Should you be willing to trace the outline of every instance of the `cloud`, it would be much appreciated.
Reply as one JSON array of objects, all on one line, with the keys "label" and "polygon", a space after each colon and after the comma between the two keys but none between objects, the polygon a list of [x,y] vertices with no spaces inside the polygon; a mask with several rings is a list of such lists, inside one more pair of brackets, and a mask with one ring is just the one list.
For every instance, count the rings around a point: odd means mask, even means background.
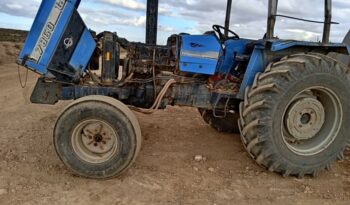
[{"label": "cloud", "polygon": [[174,32],[175,30],[173,27],[165,25],[159,25],[159,29],[160,31],[169,32]]},{"label": "cloud", "polygon": [[[176,18],[186,19],[190,19],[196,22],[196,28],[188,28],[193,32],[204,32],[210,29],[212,24],[224,24],[226,5],[227,0],[186,0],[180,3],[176,0],[165,0],[160,3],[173,8],[178,8],[174,10]],[[233,2],[231,20],[231,28],[244,37],[249,38],[261,38],[266,31],[268,0],[235,0]],[[322,38],[323,24],[315,24],[280,18],[277,18],[276,33],[279,37],[289,39],[308,40],[315,41]],[[324,5],[323,0],[279,0],[278,13],[308,19],[322,21],[324,20]],[[350,2],[347,0],[333,0],[333,20],[342,23],[339,25],[332,25],[331,40],[335,42],[341,42],[350,27],[350,22],[347,20],[350,15]]]},{"label": "cloud", "polygon": [[[166,21],[160,21],[159,30],[162,38],[172,32],[177,33],[184,32],[196,34],[211,30],[212,24],[224,24],[226,5],[226,0],[159,0],[160,4],[159,11],[161,20],[163,16]],[[132,27],[137,27],[143,29],[145,25],[145,20],[146,0],[83,0],[82,5],[79,9],[87,24],[94,30],[119,29],[118,25],[122,25]],[[257,39],[262,37],[266,31],[267,7],[267,0],[234,0],[233,5],[231,19],[231,28],[242,37]],[[276,26],[276,35],[282,38],[289,39],[310,40],[315,41],[322,38],[323,25],[307,23],[288,19],[278,18]],[[323,0],[279,0],[279,13],[287,15],[315,20],[323,21]],[[333,0],[333,20],[342,23],[339,25],[332,25],[331,40],[335,42],[341,42],[350,27],[350,23],[348,19],[350,15],[350,0]],[[35,15],[41,0],[27,1],[0,0],[0,12],[15,16],[26,17],[32,19]],[[130,33],[132,29],[128,29],[121,31],[124,33]],[[159,41],[164,42],[165,38]],[[143,32],[140,36],[144,36]]]},{"label": "cloud", "polygon": [[134,0],[100,0],[101,3],[105,3],[117,6],[128,9],[139,10],[144,10],[146,9],[146,5],[144,3]]},{"label": "cloud", "polygon": [[32,1],[22,1],[4,0],[0,0],[0,11],[1,13],[5,13],[11,15],[25,17],[33,18],[35,15],[40,2],[38,0]]},{"label": "cloud", "polygon": [[91,26],[96,26],[97,28],[101,26],[101,25],[106,26],[125,25],[130,26],[141,27],[145,26],[146,21],[146,17],[145,14],[137,16],[133,15],[134,14],[129,14],[126,12],[116,12],[115,10],[111,9],[86,9],[84,8],[80,10],[80,13],[84,20],[86,22]]}]

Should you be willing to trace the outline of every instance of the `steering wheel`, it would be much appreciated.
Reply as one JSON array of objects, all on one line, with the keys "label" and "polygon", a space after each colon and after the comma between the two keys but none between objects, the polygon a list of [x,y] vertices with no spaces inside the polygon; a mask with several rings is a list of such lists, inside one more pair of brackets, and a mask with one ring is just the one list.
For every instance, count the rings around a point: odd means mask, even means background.
[{"label": "steering wheel", "polygon": [[[213,27],[212,27],[215,32],[219,35],[219,39],[223,42],[230,39],[240,39],[239,35],[232,31],[233,30],[228,29],[223,26],[219,25],[213,25]],[[233,35],[231,36],[225,36],[224,32],[226,31],[229,31],[227,32]],[[225,31],[223,32],[221,31]]]}]

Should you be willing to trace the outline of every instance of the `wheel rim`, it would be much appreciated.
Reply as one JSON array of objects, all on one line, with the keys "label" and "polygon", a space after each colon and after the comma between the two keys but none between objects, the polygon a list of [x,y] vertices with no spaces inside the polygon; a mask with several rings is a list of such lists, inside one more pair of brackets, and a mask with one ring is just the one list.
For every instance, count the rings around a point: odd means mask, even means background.
[{"label": "wheel rim", "polygon": [[291,100],[283,114],[283,117],[281,126],[281,130],[284,142],[290,150],[299,155],[306,156],[314,155],[320,153],[329,147],[338,135],[343,117],[342,108],[339,98],[332,90],[322,87],[313,87],[303,91],[298,94]]},{"label": "wheel rim", "polygon": [[72,134],[71,143],[72,141],[72,146],[76,154],[83,160],[87,162],[96,164],[105,162],[112,158],[118,150],[118,133],[112,126],[105,122],[101,120],[97,120],[87,120],[79,123],[75,128]]}]

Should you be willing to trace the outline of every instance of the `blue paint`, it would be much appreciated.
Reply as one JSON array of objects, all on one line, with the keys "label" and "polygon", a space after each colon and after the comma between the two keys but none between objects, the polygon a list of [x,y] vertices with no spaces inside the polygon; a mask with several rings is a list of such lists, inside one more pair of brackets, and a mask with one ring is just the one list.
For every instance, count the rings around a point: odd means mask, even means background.
[{"label": "blue paint", "polygon": [[[34,60],[29,59],[25,64],[26,67],[42,75],[46,75],[48,71],[47,68],[56,50],[61,37],[65,31],[65,29],[68,24],[69,23],[73,13],[78,7],[80,3],[80,0],[67,0],[67,1],[56,24],[56,26],[52,33],[49,41],[45,50],[41,56],[38,63]],[[35,48],[36,43],[37,43],[49,17],[53,7],[55,6],[55,0],[43,0],[39,8],[39,10],[36,16],[33,24],[26,40],[23,48],[18,58],[17,62],[21,63],[25,56],[30,56]],[[85,70],[88,63],[95,47],[95,43],[92,38],[91,34],[87,30],[83,34],[82,39],[74,52],[75,56],[70,58],[74,69],[81,69],[79,65],[83,66],[82,70]],[[78,61],[78,52],[80,56]],[[85,49],[85,52],[82,50]]]},{"label": "blue paint", "polygon": [[347,46],[341,43],[334,43],[324,44],[316,42],[299,41],[291,40],[271,40],[267,42],[273,43],[272,44],[271,47],[271,51],[279,51],[292,47],[296,46],[307,47],[322,47],[339,48],[346,48]]},{"label": "blue paint", "polygon": [[245,90],[247,87],[252,85],[255,77],[258,72],[264,72],[265,69],[268,63],[265,58],[265,48],[260,45],[256,45],[254,49],[245,73],[243,81],[241,85],[239,93],[236,98],[242,99],[244,98],[244,94]]},{"label": "blue paint", "polygon": [[214,74],[216,69],[219,57],[222,53],[222,49],[221,45],[216,36],[212,35],[182,35],[181,40],[182,44],[180,50],[180,66],[179,64],[180,71],[194,73],[212,75]]},{"label": "blue paint", "polygon": [[66,5],[57,24],[56,28],[48,45],[40,60],[39,64],[46,66],[48,65],[51,59],[54,54],[58,43],[60,39],[60,38],[64,32],[65,29],[64,29],[68,23],[71,16],[73,12],[73,9],[75,9],[74,4],[66,2],[68,3]]},{"label": "blue paint", "polygon": [[[314,42],[299,41],[287,40],[272,40],[266,41],[260,40],[255,47],[251,55],[244,77],[243,81],[241,85],[239,93],[236,98],[243,99],[244,97],[244,92],[247,87],[252,85],[255,77],[258,72],[264,72],[266,67],[269,63],[265,57],[266,49],[263,45],[267,43],[271,43],[271,51],[276,52],[284,50],[295,46],[304,47],[307,52],[307,48],[314,47],[319,47],[340,48],[344,48],[350,51],[350,48],[343,44],[339,43],[333,43],[325,44]],[[294,53],[290,53],[291,56]]]},{"label": "blue paint", "polygon": [[96,44],[95,40],[93,39],[88,29],[85,29],[75,50],[70,60],[69,64],[76,70],[83,69],[83,71],[85,71],[88,63],[89,62],[85,60],[90,58],[92,55],[95,48]]},{"label": "blue paint", "polygon": [[216,72],[219,73],[225,74],[229,72],[234,68],[237,66],[238,62],[235,62],[235,61],[234,57],[237,55],[241,55],[245,53],[247,45],[248,44],[252,42],[251,40],[244,39],[241,39],[237,40],[227,40],[224,44],[225,49],[224,51],[224,55],[221,56],[220,59]]},{"label": "blue paint", "polygon": [[75,0],[75,6],[77,10],[80,4],[81,0]]},{"label": "blue paint", "polygon": [[[45,1],[42,1],[35,19],[30,31],[25,42],[22,50],[18,58],[18,63],[22,63],[21,62],[25,56],[30,56],[43,29],[53,6],[55,1],[53,0],[49,0]],[[43,74],[47,71],[45,67],[41,65],[27,61],[26,66],[37,72]]]}]

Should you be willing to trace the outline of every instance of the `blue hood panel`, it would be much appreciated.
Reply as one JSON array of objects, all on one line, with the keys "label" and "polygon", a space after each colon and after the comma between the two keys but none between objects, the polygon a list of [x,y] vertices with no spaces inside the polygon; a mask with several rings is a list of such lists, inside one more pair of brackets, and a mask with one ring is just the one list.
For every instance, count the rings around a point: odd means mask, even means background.
[{"label": "blue hood panel", "polygon": [[180,61],[180,71],[201,74],[214,75],[218,62],[219,58],[222,53],[222,49],[221,45],[216,36],[212,35],[183,35],[181,36]]},{"label": "blue hood panel", "polygon": [[85,25],[77,10],[81,0],[43,0],[27,38],[18,59],[18,63],[20,63],[32,70],[48,77],[68,78],[71,79],[84,72],[94,50],[96,45],[95,41]]}]

